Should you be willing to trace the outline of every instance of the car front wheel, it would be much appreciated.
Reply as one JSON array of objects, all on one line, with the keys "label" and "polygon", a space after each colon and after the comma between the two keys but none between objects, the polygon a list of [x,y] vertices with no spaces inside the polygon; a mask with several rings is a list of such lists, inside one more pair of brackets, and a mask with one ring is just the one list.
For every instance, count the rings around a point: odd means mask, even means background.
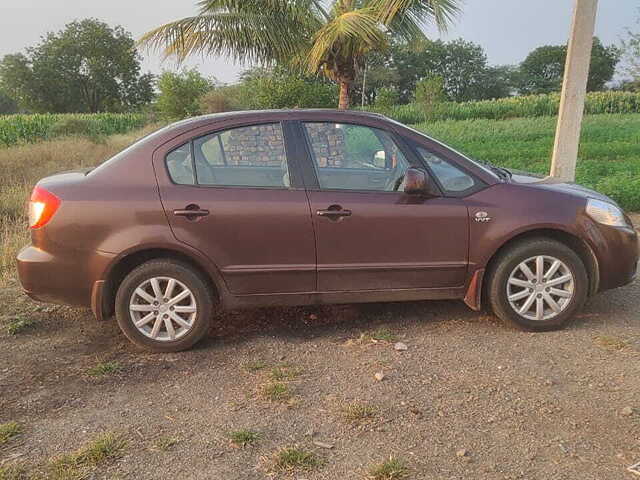
[{"label": "car front wheel", "polygon": [[213,304],[212,296],[209,286],[199,273],[189,266],[179,262],[164,259],[149,261],[137,267],[125,277],[118,290],[116,297],[116,315],[119,326],[127,338],[140,347],[156,352],[176,352],[190,348],[206,334],[210,326]]},{"label": "car front wheel", "polygon": [[506,249],[496,260],[488,279],[488,294],[490,304],[495,314],[505,322],[521,329],[532,331],[542,331],[563,328],[583,306],[588,294],[589,282],[586,270],[579,256],[567,246],[551,239],[536,238],[522,241]]}]

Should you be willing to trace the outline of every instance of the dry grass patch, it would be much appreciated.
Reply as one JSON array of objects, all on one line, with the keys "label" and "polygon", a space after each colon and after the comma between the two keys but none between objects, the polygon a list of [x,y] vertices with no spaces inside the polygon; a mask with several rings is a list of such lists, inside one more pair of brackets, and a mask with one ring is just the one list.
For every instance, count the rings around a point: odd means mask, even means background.
[{"label": "dry grass patch", "polygon": [[168,451],[172,449],[176,445],[179,443],[179,439],[173,437],[166,436],[158,438],[153,446],[153,450],[160,451]]},{"label": "dry grass patch", "polygon": [[30,475],[26,467],[22,465],[15,464],[13,465],[0,466],[0,480],[29,480],[35,478]]},{"label": "dry grass patch", "polygon": [[280,472],[287,472],[289,473],[303,471],[310,471],[320,466],[321,462],[318,456],[314,453],[296,446],[291,447],[287,447],[280,450],[275,454],[273,464],[273,470]]},{"label": "dry grass patch", "polygon": [[100,436],[90,443],[73,453],[61,456],[51,461],[47,478],[53,480],[79,480],[87,478],[100,466],[107,462],[121,457],[126,446],[126,442],[118,435],[108,433]]},{"label": "dry grass patch", "polygon": [[343,417],[347,422],[355,424],[361,424],[373,420],[378,413],[378,408],[372,405],[357,403],[351,403],[343,406],[341,412]]},{"label": "dry grass patch", "polygon": [[261,434],[257,432],[245,429],[234,431],[228,432],[228,436],[230,440],[235,446],[242,447],[255,444],[260,438]]},{"label": "dry grass patch", "polygon": [[21,425],[16,422],[8,422],[6,423],[0,424],[0,446],[7,444],[11,439],[22,433],[23,430]]},{"label": "dry grass patch", "polygon": [[292,380],[298,377],[302,372],[301,368],[286,366],[279,366],[272,369],[269,376],[270,376],[271,380],[278,381],[288,380]]},{"label": "dry grass patch", "polygon": [[90,376],[95,377],[100,377],[118,373],[122,371],[122,366],[119,362],[113,361],[103,362],[99,363],[93,367],[89,368],[86,373]]},{"label": "dry grass patch", "polygon": [[378,465],[371,467],[368,478],[371,480],[396,480],[403,479],[408,477],[409,471],[404,462],[400,459],[391,457],[386,461]]},{"label": "dry grass patch", "polygon": [[261,360],[256,360],[245,363],[242,367],[247,371],[251,373],[255,373],[256,372],[266,368],[268,365],[265,361]]},{"label": "dry grass patch", "polygon": [[265,399],[272,402],[285,402],[291,399],[292,395],[292,391],[288,384],[283,382],[272,382],[262,385],[260,392],[261,396]]},{"label": "dry grass patch", "polygon": [[609,350],[613,350],[617,351],[625,348],[630,345],[628,342],[621,338],[613,336],[598,336],[595,340],[597,344],[602,348]]},{"label": "dry grass patch", "polygon": [[25,317],[15,317],[10,319],[7,325],[7,333],[13,336],[22,333],[31,329],[35,326],[37,322],[33,319]]}]

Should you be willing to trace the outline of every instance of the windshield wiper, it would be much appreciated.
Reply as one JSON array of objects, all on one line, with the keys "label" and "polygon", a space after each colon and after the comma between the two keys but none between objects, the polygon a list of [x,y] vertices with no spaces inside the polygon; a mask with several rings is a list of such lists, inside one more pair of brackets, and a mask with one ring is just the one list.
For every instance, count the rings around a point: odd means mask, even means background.
[{"label": "windshield wiper", "polygon": [[498,167],[493,165],[486,165],[501,178],[508,180],[512,178],[512,173],[507,169],[502,167]]}]

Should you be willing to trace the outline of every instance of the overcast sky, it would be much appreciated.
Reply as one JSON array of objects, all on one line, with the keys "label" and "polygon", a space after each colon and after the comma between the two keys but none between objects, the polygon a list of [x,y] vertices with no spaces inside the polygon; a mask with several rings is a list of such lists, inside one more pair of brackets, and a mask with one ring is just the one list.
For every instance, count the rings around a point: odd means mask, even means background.
[{"label": "overcast sky", "polygon": [[[121,24],[137,38],[146,31],[172,20],[192,15],[196,12],[195,0],[48,0],[0,0],[0,55],[22,51],[25,47],[37,43],[41,35],[49,31],[56,31],[72,20],[90,17],[95,17],[112,25]],[[546,44],[561,44],[567,41],[574,0],[466,0],[463,12],[445,38],[461,38],[481,44],[485,49],[492,64],[511,64],[520,62],[533,48]],[[640,6],[640,0],[600,0],[599,12],[596,33],[605,44],[618,43],[627,28],[635,25]],[[242,67],[220,58],[198,59],[189,62],[189,66],[197,66],[204,74],[214,76],[223,82],[232,82]],[[144,69],[157,73],[165,69],[174,69],[175,65],[170,62],[161,63],[156,53],[145,57]],[[438,31],[428,31],[433,39],[439,36]]]}]

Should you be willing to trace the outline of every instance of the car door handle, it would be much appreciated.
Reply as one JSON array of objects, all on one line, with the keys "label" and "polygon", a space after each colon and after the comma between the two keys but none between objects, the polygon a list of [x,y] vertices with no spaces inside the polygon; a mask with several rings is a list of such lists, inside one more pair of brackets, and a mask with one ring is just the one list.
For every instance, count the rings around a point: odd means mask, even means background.
[{"label": "car door handle", "polygon": [[177,209],[172,212],[176,216],[183,216],[188,218],[186,219],[194,219],[207,216],[210,214],[210,211],[206,209],[201,209],[199,206],[191,204],[193,205],[189,205],[184,209]]},{"label": "car door handle", "polygon": [[330,219],[339,219],[344,217],[348,217],[352,215],[352,211],[344,209],[338,205],[331,205],[328,209],[322,210],[317,210],[316,215],[323,217],[327,217]]}]

